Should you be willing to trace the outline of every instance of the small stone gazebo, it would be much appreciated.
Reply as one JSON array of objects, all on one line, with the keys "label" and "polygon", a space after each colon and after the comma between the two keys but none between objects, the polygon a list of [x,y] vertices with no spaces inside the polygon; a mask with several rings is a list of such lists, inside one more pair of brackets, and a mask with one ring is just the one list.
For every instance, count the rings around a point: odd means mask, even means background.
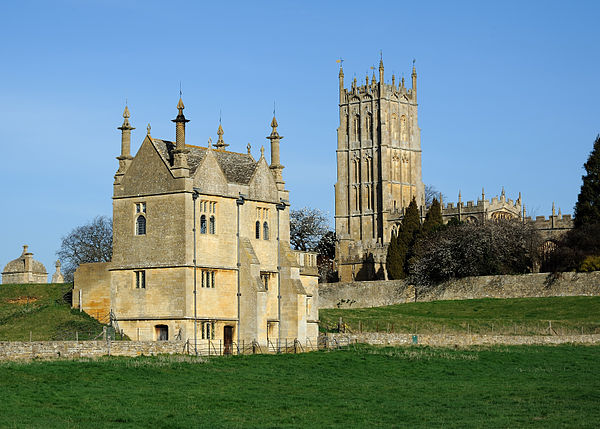
[{"label": "small stone gazebo", "polygon": [[48,283],[48,275],[45,266],[40,262],[33,259],[33,253],[28,252],[28,245],[23,245],[23,251],[20,257],[8,263],[4,268],[2,275],[2,284],[40,283]]}]

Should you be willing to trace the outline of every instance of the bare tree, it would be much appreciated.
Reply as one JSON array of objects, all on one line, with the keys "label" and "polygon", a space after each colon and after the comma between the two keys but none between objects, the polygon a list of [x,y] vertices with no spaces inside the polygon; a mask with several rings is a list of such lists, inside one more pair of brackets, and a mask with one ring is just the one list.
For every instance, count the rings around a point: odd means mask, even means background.
[{"label": "bare tree", "polygon": [[442,199],[446,200],[446,196],[439,191],[437,189],[434,185],[425,185],[425,203],[426,207],[430,207],[433,202],[434,198],[436,198],[439,202],[440,200],[440,194],[442,198]]},{"label": "bare tree", "polygon": [[296,249],[306,251],[315,250],[320,240],[329,230],[328,225],[328,221],[325,215],[321,210],[304,207],[298,210],[290,210],[290,241],[292,246]]},{"label": "bare tree", "polygon": [[111,260],[112,254],[112,219],[104,216],[98,216],[89,223],[75,228],[67,235],[62,238],[61,247],[56,253],[63,265],[65,281],[69,282],[73,280],[73,275],[75,271],[80,264],[94,262],[107,262]]}]

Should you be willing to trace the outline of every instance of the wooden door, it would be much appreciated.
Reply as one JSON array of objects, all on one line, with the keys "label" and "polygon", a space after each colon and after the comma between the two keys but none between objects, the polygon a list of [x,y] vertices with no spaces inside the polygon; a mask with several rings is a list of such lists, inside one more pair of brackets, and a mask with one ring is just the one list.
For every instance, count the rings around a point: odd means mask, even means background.
[{"label": "wooden door", "polygon": [[233,327],[231,326],[225,326],[224,329],[224,354],[228,355],[233,353]]}]

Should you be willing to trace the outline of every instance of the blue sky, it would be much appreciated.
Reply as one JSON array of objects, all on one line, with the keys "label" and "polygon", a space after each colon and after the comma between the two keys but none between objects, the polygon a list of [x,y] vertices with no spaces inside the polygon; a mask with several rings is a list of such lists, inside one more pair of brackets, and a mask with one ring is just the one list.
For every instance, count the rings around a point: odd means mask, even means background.
[{"label": "blue sky", "polygon": [[275,100],[282,143],[281,157],[293,207],[314,206],[333,215],[338,84],[336,59],[342,56],[347,83],[356,75],[361,81],[383,52],[386,77],[409,75],[413,57],[417,60],[420,126],[422,130],[423,181],[435,186],[454,202],[460,189],[464,200],[476,200],[484,186],[488,196],[499,194],[503,185],[510,198],[521,194],[530,214],[549,215],[553,200],[563,213],[572,213],[581,182],[582,167],[600,130],[598,28],[600,2],[519,1],[487,2],[441,1],[250,2],[62,1],[49,2],[1,2],[0,7],[0,140],[2,147],[0,231],[0,268],[20,254],[22,244],[26,243],[51,274],[62,235],[98,215],[111,215],[112,183],[120,147],[121,115],[127,98],[133,126],[132,150],[136,151],[150,122],[153,136],[172,140],[180,80],[188,119],[187,142],[204,146],[210,136],[215,141],[220,112],[229,150],[244,151],[249,141],[256,157],[266,141]]}]

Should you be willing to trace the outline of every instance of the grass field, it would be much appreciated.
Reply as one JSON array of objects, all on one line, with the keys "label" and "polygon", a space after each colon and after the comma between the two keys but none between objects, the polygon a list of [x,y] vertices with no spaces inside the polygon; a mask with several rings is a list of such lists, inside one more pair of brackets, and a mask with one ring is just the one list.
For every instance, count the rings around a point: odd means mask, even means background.
[{"label": "grass field", "polygon": [[341,316],[352,332],[357,332],[359,328],[363,331],[388,331],[412,333],[464,333],[468,332],[530,335],[550,333],[548,321],[552,321],[552,328],[557,334],[600,333],[600,297],[573,297],[524,298],[510,299],[482,299],[455,301],[443,301],[408,303],[383,307],[348,309],[322,309],[319,313],[322,330],[334,330]]},{"label": "grass field", "polygon": [[72,284],[25,284],[21,285],[0,285],[0,341],[28,341],[30,337],[34,340],[74,340],[77,332],[80,339],[88,339],[96,336],[102,331],[103,327],[98,321],[81,312],[71,309],[69,293],[72,288]]},{"label": "grass field", "polygon": [[135,358],[105,358],[97,360],[18,363],[0,363],[0,427],[95,427],[207,427],[320,427],[477,427],[496,428],[519,427],[563,427],[594,428],[600,426],[600,379],[597,368],[600,357],[600,346],[506,347],[464,349],[438,349],[421,347],[381,348],[360,345],[347,350],[289,355],[261,355],[199,359],[183,356],[167,356]]}]

